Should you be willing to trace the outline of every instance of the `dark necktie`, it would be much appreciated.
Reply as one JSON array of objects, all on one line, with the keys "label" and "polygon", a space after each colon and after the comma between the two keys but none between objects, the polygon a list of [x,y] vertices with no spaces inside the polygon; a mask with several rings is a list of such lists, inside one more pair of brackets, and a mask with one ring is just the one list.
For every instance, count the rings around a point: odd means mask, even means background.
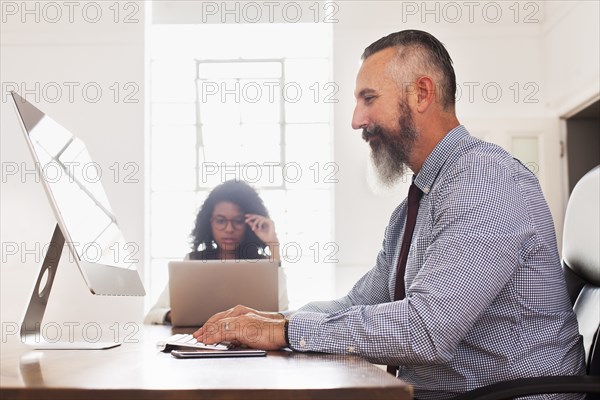
[{"label": "dark necktie", "polygon": [[[394,296],[394,301],[402,300],[405,296],[405,289],[404,278],[407,260],[414,230],[422,191],[413,183],[412,183],[409,189],[407,205],[407,216],[404,233],[401,246],[400,255],[398,259],[396,282]],[[395,376],[398,368],[398,366],[388,366],[386,371]]]}]

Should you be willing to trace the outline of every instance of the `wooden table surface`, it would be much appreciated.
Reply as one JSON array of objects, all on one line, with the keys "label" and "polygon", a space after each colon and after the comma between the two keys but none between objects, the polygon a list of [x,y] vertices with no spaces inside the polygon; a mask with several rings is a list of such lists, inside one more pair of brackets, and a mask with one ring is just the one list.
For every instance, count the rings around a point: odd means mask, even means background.
[{"label": "wooden table surface", "polygon": [[358,357],[284,351],[269,352],[266,357],[175,360],[170,354],[156,351],[156,341],[172,334],[171,328],[162,326],[142,326],[134,340],[112,349],[101,350],[31,350],[16,339],[1,343],[0,398],[5,399],[13,398],[74,399],[103,399],[110,398],[153,399],[274,399],[390,399],[399,400],[412,398],[412,388],[402,381],[394,378],[381,369]]}]

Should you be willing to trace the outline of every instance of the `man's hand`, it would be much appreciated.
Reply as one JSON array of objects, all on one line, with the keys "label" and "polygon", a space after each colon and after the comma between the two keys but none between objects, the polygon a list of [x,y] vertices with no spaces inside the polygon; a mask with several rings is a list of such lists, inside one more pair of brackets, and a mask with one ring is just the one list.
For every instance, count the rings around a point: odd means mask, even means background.
[{"label": "man's hand", "polygon": [[[220,319],[236,317],[250,313],[270,319],[280,320],[284,319],[283,315],[275,312],[264,312],[260,311],[241,305],[237,305],[237,306],[222,312],[216,314],[209,318],[205,324],[206,325],[213,323],[217,323]],[[199,332],[200,330],[196,331]]]},{"label": "man's hand", "polygon": [[[207,344],[213,344],[225,341],[231,342],[237,345],[245,345],[252,348],[267,350],[277,350],[286,346],[285,335],[285,320],[280,314],[270,313],[258,313],[252,312],[236,313],[231,311],[243,306],[238,306],[233,309],[227,311],[216,315],[206,322],[203,327],[192,334],[197,340]],[[218,315],[228,315],[221,317],[217,318]],[[245,307],[242,309],[254,311]]]},{"label": "man's hand", "polygon": [[216,314],[207,321],[202,328],[192,334],[198,340],[207,344],[212,344],[227,341],[237,344],[243,344],[253,348],[268,350],[275,350],[286,346],[284,327],[285,322],[283,315],[273,312],[261,312],[245,306],[239,305],[227,310]]}]

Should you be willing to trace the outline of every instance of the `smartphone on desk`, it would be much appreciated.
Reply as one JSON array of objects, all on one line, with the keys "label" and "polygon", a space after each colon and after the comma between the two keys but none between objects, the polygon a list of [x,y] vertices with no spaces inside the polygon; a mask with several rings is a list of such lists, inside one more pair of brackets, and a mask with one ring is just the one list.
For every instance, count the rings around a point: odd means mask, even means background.
[{"label": "smartphone on desk", "polygon": [[265,350],[249,349],[214,350],[195,349],[193,350],[175,350],[171,351],[171,355],[176,358],[184,359],[193,358],[215,358],[238,357],[255,357],[266,356],[267,352]]}]

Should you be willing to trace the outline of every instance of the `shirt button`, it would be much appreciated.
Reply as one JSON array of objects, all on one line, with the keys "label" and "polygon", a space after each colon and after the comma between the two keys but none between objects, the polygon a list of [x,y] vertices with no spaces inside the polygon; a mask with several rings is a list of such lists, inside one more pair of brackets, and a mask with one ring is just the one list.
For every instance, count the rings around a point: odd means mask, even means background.
[{"label": "shirt button", "polygon": [[299,343],[299,344],[301,347],[305,347],[307,343],[306,342],[304,338],[302,338]]},{"label": "shirt button", "polygon": [[430,190],[430,187],[426,186],[428,187],[424,187],[423,189],[423,192],[426,194],[428,194]]},{"label": "shirt button", "polygon": [[354,353],[356,350],[355,346],[349,346],[347,350],[350,353]]}]

